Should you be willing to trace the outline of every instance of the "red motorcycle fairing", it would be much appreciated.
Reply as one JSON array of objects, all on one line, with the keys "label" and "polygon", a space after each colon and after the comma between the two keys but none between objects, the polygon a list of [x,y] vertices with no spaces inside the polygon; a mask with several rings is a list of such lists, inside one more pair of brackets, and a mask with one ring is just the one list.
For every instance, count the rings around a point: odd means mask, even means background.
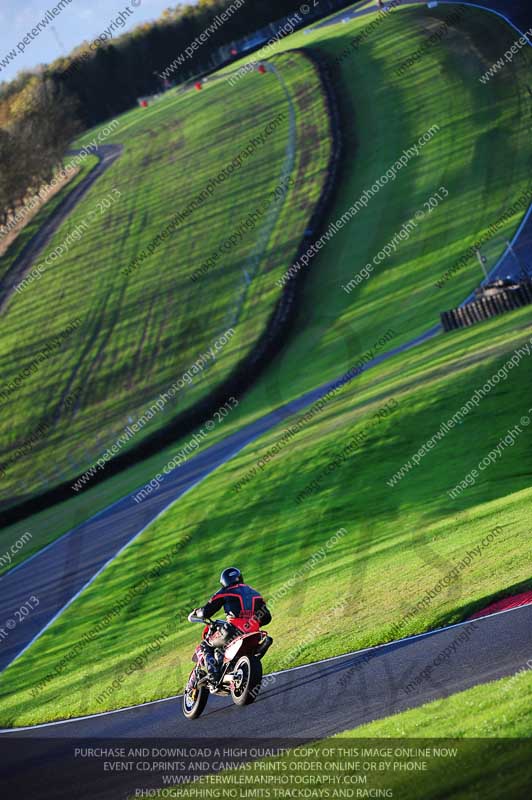
[{"label": "red motorcycle fairing", "polygon": [[[240,636],[236,637],[224,650],[224,663],[230,662],[241,649],[240,655],[253,655],[255,650],[259,644],[262,634],[266,634],[266,632],[261,632],[259,623],[255,619],[241,618],[231,618],[230,621],[232,625],[242,632]],[[192,656],[193,663],[204,663],[204,653],[200,643],[196,648]],[[202,638],[208,641],[208,636],[210,629],[210,625],[206,625],[203,630],[202,634]]]},{"label": "red motorcycle fairing", "polygon": [[[227,617],[227,622],[231,624],[231,626],[241,633],[241,635],[255,634],[260,632],[260,626],[257,620],[246,618]],[[202,636],[204,640],[211,644],[212,642],[212,638],[209,634],[216,636],[216,630],[211,630],[211,626],[208,625],[204,627]]]},{"label": "red motorcycle fairing", "polygon": [[227,663],[233,660],[237,654],[242,655],[253,655],[258,645],[261,638],[260,632],[245,633],[235,639],[224,649],[224,663]]}]

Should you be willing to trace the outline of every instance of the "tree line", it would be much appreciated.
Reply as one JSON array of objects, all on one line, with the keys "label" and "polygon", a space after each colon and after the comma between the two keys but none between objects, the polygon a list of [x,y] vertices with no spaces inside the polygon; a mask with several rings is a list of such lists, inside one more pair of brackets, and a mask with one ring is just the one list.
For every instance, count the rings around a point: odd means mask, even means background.
[{"label": "tree line", "polygon": [[7,222],[15,216],[18,209],[26,204],[28,199],[36,194],[41,186],[50,180],[62,160],[69,143],[80,129],[75,98],[67,95],[59,84],[48,78],[33,75],[18,92],[9,96],[7,117],[0,128],[0,226],[5,226]]},{"label": "tree line", "polygon": [[[209,29],[216,17],[234,4],[234,0],[199,0],[196,6],[179,4],[166,10],[156,22],[141,24],[134,29],[115,38],[98,37],[94,42],[85,42],[69,54],[35,71],[20,73],[13,82],[0,85],[0,221],[4,221],[34,188],[49,178],[61,160],[69,142],[78,130],[91,127],[127,110],[136,104],[138,97],[154,93],[169,85],[160,75],[208,28],[208,40],[171,73],[171,84],[179,84],[219,66],[229,46],[283,17],[300,12],[302,0],[247,0],[218,27]],[[350,0],[307,0],[305,22],[349,4]]]}]

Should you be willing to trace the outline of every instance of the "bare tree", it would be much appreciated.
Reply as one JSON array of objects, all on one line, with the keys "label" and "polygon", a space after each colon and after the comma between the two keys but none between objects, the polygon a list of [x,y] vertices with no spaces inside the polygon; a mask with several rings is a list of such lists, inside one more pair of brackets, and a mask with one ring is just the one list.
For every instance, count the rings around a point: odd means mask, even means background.
[{"label": "bare tree", "polygon": [[4,128],[0,128],[0,219],[4,222],[27,198],[29,193],[35,193],[43,183],[49,180],[60,164],[70,141],[80,129],[77,114],[76,102],[64,90],[50,79],[34,76],[16,97],[11,105],[8,121]]}]

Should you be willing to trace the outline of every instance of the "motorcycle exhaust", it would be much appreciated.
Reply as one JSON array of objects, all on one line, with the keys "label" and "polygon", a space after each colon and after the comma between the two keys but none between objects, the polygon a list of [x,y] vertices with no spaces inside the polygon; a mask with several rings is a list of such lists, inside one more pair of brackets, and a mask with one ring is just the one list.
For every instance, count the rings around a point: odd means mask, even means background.
[{"label": "motorcycle exhaust", "polygon": [[264,656],[267,651],[271,646],[273,642],[273,638],[269,636],[266,636],[263,642],[258,647],[256,652],[256,656],[260,659]]}]

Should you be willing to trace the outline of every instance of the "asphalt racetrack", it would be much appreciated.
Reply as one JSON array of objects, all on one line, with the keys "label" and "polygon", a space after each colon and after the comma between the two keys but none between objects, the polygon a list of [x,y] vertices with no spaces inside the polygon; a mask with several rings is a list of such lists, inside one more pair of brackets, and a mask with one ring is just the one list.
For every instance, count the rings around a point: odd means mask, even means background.
[{"label": "asphalt racetrack", "polygon": [[[214,740],[234,743],[244,740],[282,741],[291,745],[321,738],[438,698],[444,697],[480,683],[511,675],[525,664],[532,650],[532,605],[519,608],[367,650],[288,670],[265,678],[263,690],[253,705],[241,708],[234,706],[229,698],[210,697],[203,715],[198,720],[188,721],[181,714],[181,698],[176,697],[127,709],[75,720],[0,733],[0,777],[6,790],[5,797],[30,797],[34,800],[72,800],[72,781],[76,780],[76,798],[127,798],[139,784],[139,774],[107,774],[93,762],[82,765],[72,757],[75,747],[120,745],[120,739],[130,743],[151,740],[160,744]],[[143,781],[155,781],[155,774]]]},{"label": "asphalt racetrack", "polygon": [[[25,621],[24,626],[17,626],[0,645],[0,670],[4,669],[29,646],[107,565],[167,507],[251,442],[291,415],[306,408],[329,391],[334,382],[328,383],[273,411],[204,451],[173,471],[155,492],[139,504],[133,499],[135,491],[53,542],[45,548],[0,577],[0,619],[10,619],[31,594],[39,598],[39,605]],[[414,341],[376,357],[366,365],[366,369],[409,349],[439,332],[440,326],[435,327]]]},{"label": "asphalt racetrack", "polygon": [[[455,5],[468,5],[479,8],[494,10],[503,15],[524,31],[529,27],[532,14],[529,0],[481,0],[481,2],[453,2],[453,0],[437,0],[433,6],[446,4]],[[353,8],[348,8],[335,14],[314,26],[313,29],[339,24],[352,19],[374,13],[379,10],[376,2],[369,1]],[[395,7],[392,7],[392,11],[404,6],[420,3],[426,5],[431,0],[395,0]],[[381,11],[385,12],[390,9],[390,3],[385,2]]]},{"label": "asphalt racetrack", "polygon": [[[34,798],[71,798],[67,765],[72,740],[158,737],[187,738],[250,736],[268,738],[279,736],[293,740],[317,739],[513,673],[522,668],[532,652],[532,605],[357,653],[286,671],[265,680],[264,688],[255,705],[239,709],[223,698],[210,698],[203,717],[190,723],[181,716],[179,697],[83,719],[1,733],[0,740],[1,765],[8,798],[19,796],[17,780],[35,778]],[[21,654],[133,538],[140,534],[157,515],[249,443],[295,413],[303,410],[329,391],[331,382],[277,409],[194,457],[168,477],[157,491],[137,505],[131,494],[65,535],[0,578],[0,619],[8,619],[32,593],[39,597],[40,605],[21,627],[16,628],[0,648],[0,669],[4,669]],[[76,792],[76,797],[127,797],[133,786],[122,773],[119,787],[110,783],[114,776],[96,775],[87,795]],[[509,15],[523,30],[530,26],[532,8],[524,2],[506,3],[488,0],[483,5]],[[367,363],[365,370],[440,333],[439,324],[420,337]],[[532,217],[528,215],[516,238],[521,258],[529,258],[532,241]],[[509,252],[499,263],[492,274],[499,276],[519,273],[520,265]],[[16,748],[21,737],[46,751],[46,764],[28,747]],[[437,659],[441,662],[425,679],[419,675]],[[63,787],[53,784],[54,772],[62,772]],[[322,24],[339,23],[346,12]],[[34,250],[26,252],[26,266],[35,255]],[[44,242],[29,244],[40,250]],[[405,688],[415,682],[415,690]]]},{"label": "asphalt racetrack", "polygon": [[[331,381],[274,410],[196,456],[172,472],[155,492],[138,505],[133,498],[138,489],[63,536],[0,578],[0,619],[9,619],[31,593],[39,598],[40,604],[22,626],[18,626],[0,646],[0,671],[4,669],[34,641],[128,543],[138,535],[165,509],[221,465],[229,460],[247,445],[292,415],[302,411],[328,392],[336,381]],[[519,256],[517,260],[507,252],[492,271],[492,276],[510,275],[517,276],[524,262],[532,261],[532,214],[528,214],[514,240],[515,249]],[[378,356],[366,364],[365,371],[384,361],[410,349],[440,333],[442,327],[438,324],[414,340]],[[100,154],[105,157],[86,179],[92,181],[120,155],[121,146],[103,146]],[[66,210],[61,206],[46,226],[47,230],[38,234],[39,250],[63,218]],[[493,1],[488,6],[506,6],[506,14],[514,4],[519,11],[519,19],[525,15],[520,2],[504,4]],[[89,187],[83,182],[75,191],[84,192]],[[532,8],[528,6],[527,18],[532,21]],[[32,240],[28,248],[37,247]],[[73,199],[69,209],[78,201]],[[338,22],[343,15],[336,16]]]},{"label": "asphalt racetrack", "polygon": [[[59,204],[52,215],[46,220],[40,229],[23,249],[10,268],[0,283],[0,314],[4,311],[15,288],[31,269],[34,265],[38,256],[46,246],[56,231],[90,188],[116,160],[121,154],[123,150],[122,145],[101,145],[90,153],[98,158],[99,162],[90,172]],[[69,153],[73,157],[81,151],[74,150]]]}]

